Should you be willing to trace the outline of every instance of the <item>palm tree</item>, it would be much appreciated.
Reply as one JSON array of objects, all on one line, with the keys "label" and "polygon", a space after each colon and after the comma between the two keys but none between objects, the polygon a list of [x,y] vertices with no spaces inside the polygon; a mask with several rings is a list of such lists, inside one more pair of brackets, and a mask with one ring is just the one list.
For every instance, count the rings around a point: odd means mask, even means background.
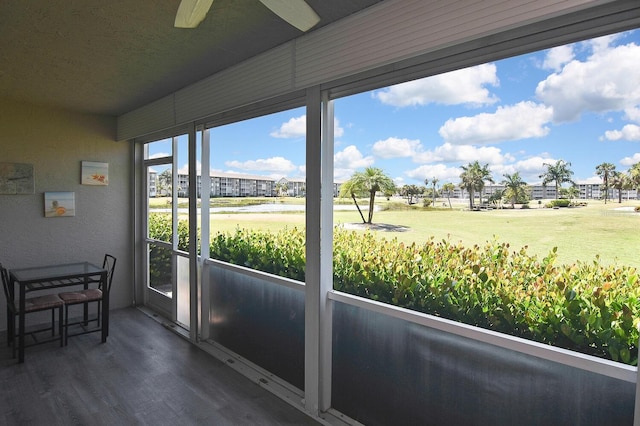
[{"label": "palm tree", "polygon": [[171,169],[167,169],[159,174],[157,182],[158,192],[160,195],[171,196],[172,194],[172,173]]},{"label": "palm tree", "polygon": [[496,206],[501,207],[501,203],[503,198],[507,193],[508,191],[505,189],[496,189],[490,195],[487,200],[488,203]]},{"label": "palm tree", "polygon": [[570,170],[571,163],[559,160],[554,164],[543,163],[543,165],[547,167],[547,171],[538,177],[543,178],[542,185],[546,187],[548,183],[555,182],[555,198],[558,199],[559,191],[559,187],[561,187],[563,183],[568,182],[575,184],[571,178],[574,172]]},{"label": "palm tree", "polygon": [[470,209],[473,209],[473,203],[475,196],[475,191],[478,191],[480,204],[482,204],[482,192],[486,181],[494,183],[488,165],[481,166],[477,160],[476,161],[465,166],[461,166],[464,172],[460,174],[461,182],[460,186],[469,192],[470,198]]},{"label": "palm tree", "polygon": [[525,195],[525,188],[527,183],[522,180],[518,172],[516,172],[512,174],[504,174],[503,176],[505,179],[500,183],[505,186],[506,194],[511,200],[511,207],[514,208],[516,201]]},{"label": "palm tree", "polygon": [[[378,191],[393,191],[395,187],[393,180],[385,174],[381,169],[373,167],[368,167],[362,172],[355,172],[349,180],[342,185],[341,190],[341,196],[350,195],[354,201],[364,223],[372,223],[374,210],[375,196]],[[366,194],[367,192],[369,196],[369,209],[367,222],[364,217],[356,201],[356,194]]]},{"label": "palm tree", "polygon": [[631,189],[632,185],[631,179],[630,175],[625,174],[620,172],[614,171],[609,179],[611,186],[618,191],[618,202],[621,203],[622,201],[622,190],[627,189]]},{"label": "palm tree", "polygon": [[340,197],[350,196],[353,200],[358,212],[360,215],[363,223],[367,223],[362,212],[359,205],[358,205],[356,196],[362,195],[361,192],[361,188],[356,187],[356,182],[351,179],[343,183],[340,187]]},{"label": "palm tree", "polygon": [[[487,164],[486,164],[480,168],[479,173],[480,178],[477,189],[478,189],[479,201],[482,205],[482,196],[485,184],[485,181],[491,183],[491,184],[495,183]],[[475,163],[478,164],[477,160]]]},{"label": "palm tree", "polygon": [[571,187],[567,188],[561,188],[560,191],[563,196],[567,198],[570,202],[574,199],[578,197],[580,194],[579,188],[577,186],[573,185]]},{"label": "palm tree", "polygon": [[469,206],[470,210],[473,210],[474,191],[475,189],[476,178],[473,172],[474,172],[470,164],[467,166],[460,166],[464,170],[460,175],[461,182],[460,183],[460,187],[465,190],[469,193]]},{"label": "palm tree", "polygon": [[433,186],[433,194],[432,192],[433,198],[433,205],[435,206],[437,191],[436,186],[439,181],[440,180],[435,177],[429,181],[429,179],[425,179],[425,185],[428,186],[430,182]]},{"label": "palm tree", "polygon": [[604,196],[604,200],[605,204],[607,203],[610,179],[615,173],[615,165],[611,163],[605,162],[596,166],[596,174],[602,178],[603,180]]},{"label": "palm tree", "polygon": [[288,195],[288,189],[289,191],[288,184],[285,182],[280,182],[276,184],[276,193],[281,197]]},{"label": "palm tree", "polygon": [[628,172],[630,179],[630,184],[631,188],[636,188],[636,189],[640,188],[640,163],[634,163],[636,164],[632,165]]},{"label": "palm tree", "polygon": [[423,189],[417,186],[418,185],[405,185],[400,188],[401,195],[407,198],[408,204],[410,205],[414,204],[413,202],[413,198],[415,195],[417,200],[418,196],[424,192]]},{"label": "palm tree", "polygon": [[446,193],[447,195],[448,202],[450,210],[452,208],[450,198],[452,193],[455,189],[455,185],[452,183],[445,183],[442,187],[442,191]]}]

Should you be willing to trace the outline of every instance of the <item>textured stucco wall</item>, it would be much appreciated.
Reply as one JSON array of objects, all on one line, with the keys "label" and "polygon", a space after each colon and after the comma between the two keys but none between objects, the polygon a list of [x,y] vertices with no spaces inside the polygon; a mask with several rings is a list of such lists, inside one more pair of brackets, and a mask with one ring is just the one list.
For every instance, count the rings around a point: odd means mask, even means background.
[{"label": "textured stucco wall", "polygon": [[[100,263],[105,252],[109,252],[118,258],[111,300],[111,309],[130,305],[132,299],[130,234],[131,230],[130,175],[130,149],[128,143],[114,141],[116,119],[111,117],[82,114],[14,102],[0,98],[0,162],[25,163],[34,164],[35,192],[29,195],[0,195],[0,261],[8,268],[86,260]],[[44,194],[48,191],[75,191],[76,217],[44,218]],[[109,162],[109,186],[80,185],[81,161]],[[6,329],[4,295],[0,307],[0,330]]]}]

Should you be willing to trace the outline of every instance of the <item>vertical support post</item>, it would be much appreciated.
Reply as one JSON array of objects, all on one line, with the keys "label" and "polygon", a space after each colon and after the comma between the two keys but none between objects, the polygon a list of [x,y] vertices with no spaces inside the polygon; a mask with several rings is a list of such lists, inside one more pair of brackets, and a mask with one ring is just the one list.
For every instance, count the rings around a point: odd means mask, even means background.
[{"label": "vertical support post", "polygon": [[305,306],[305,409],[313,415],[317,415],[331,407],[331,356],[332,330],[331,305],[327,295],[333,286],[332,264],[333,254],[333,129],[334,124],[333,111],[333,103],[329,101],[327,96],[322,97],[318,86],[307,90],[306,175],[306,269]]},{"label": "vertical support post", "polygon": [[[197,181],[197,157],[195,123],[191,123],[188,130],[188,151],[189,207],[188,211],[189,223],[189,327],[190,339],[193,343],[197,340],[198,326],[198,246],[197,231],[198,227],[197,218],[197,192],[198,188]],[[174,204],[173,208],[177,208],[177,186],[174,186]],[[174,164],[177,156],[174,150]],[[177,168],[174,168],[174,175],[177,175]],[[174,217],[177,218],[177,212]]]},{"label": "vertical support post", "polygon": [[201,195],[200,193],[201,207],[200,211],[201,213],[201,255],[203,259],[209,258],[210,250],[210,204],[211,188],[210,165],[210,129],[202,129],[201,154]]},{"label": "vertical support post", "polygon": [[[172,157],[171,180],[171,216],[172,220],[171,257],[172,283],[172,290],[177,289],[177,281],[178,277],[177,270],[178,266],[177,253],[179,240],[178,235],[178,163],[179,141],[177,135],[172,138]],[[176,322],[178,309],[178,296],[177,291],[173,291],[171,299],[171,320]],[[190,150],[189,143],[187,149]]]},{"label": "vertical support post", "polygon": [[306,110],[306,211],[305,220],[306,224],[305,323],[305,411],[317,416],[319,412],[319,378],[320,362],[319,358],[320,332],[320,226],[321,178],[321,113],[320,106],[321,102],[319,87],[314,87],[307,90],[306,97],[307,101]]},{"label": "vertical support post", "polygon": [[[634,418],[633,425],[636,426],[640,426],[640,365],[636,366],[637,372],[636,378],[635,397]],[[638,343],[640,346],[640,338]]]},{"label": "vertical support post", "polygon": [[210,254],[210,201],[211,189],[210,166],[210,130],[205,128],[202,132],[201,169],[201,222],[200,226],[201,232],[201,250],[200,269],[201,273],[200,304],[200,337],[205,340],[209,338],[210,334],[209,326],[210,308],[210,286],[208,273],[208,269],[204,266],[205,260],[209,258]]},{"label": "vertical support post", "polygon": [[334,104],[328,97],[328,92],[323,92],[322,97],[322,132],[321,175],[321,226],[320,233],[321,237],[320,252],[320,354],[320,411],[327,411],[331,406],[332,362],[332,331],[333,327],[332,318],[332,304],[327,295],[333,288],[333,215],[334,179]]},{"label": "vertical support post", "polygon": [[148,145],[139,143],[134,140],[130,144],[130,153],[131,157],[130,172],[133,178],[134,184],[130,186],[130,205],[133,206],[131,219],[130,240],[131,249],[134,254],[132,273],[130,278],[133,285],[133,298],[132,302],[133,306],[137,306],[141,300],[144,305],[145,284],[144,277],[145,267],[140,266],[146,264],[146,249],[145,238],[148,234],[145,211],[146,212],[148,208],[149,193],[148,170],[143,160],[148,157]]}]

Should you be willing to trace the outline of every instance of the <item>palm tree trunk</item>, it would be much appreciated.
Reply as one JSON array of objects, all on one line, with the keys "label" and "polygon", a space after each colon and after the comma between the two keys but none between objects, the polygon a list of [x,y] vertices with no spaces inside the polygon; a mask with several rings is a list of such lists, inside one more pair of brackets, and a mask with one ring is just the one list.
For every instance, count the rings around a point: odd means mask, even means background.
[{"label": "palm tree trunk", "polygon": [[363,222],[364,223],[366,223],[365,219],[359,206],[356,199],[355,194],[352,193],[352,198],[357,209],[360,215]]},{"label": "palm tree trunk", "polygon": [[370,194],[369,207],[368,218],[368,222],[366,223],[372,223],[372,219],[374,210],[374,206],[375,192],[371,192]]},{"label": "palm tree trunk", "polygon": [[450,198],[450,196],[449,194],[447,198],[448,200],[449,208],[452,209]]}]

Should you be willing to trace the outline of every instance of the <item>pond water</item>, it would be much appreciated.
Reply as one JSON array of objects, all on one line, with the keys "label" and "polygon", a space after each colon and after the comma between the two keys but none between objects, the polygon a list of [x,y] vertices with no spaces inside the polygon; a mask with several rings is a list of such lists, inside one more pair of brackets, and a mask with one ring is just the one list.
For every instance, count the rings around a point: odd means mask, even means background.
[{"label": "pond water", "polygon": [[[301,212],[305,211],[305,205],[282,204],[278,203],[270,203],[266,204],[262,204],[237,207],[218,207],[209,209],[212,213],[227,212],[263,213],[282,212],[288,212],[297,211]],[[344,211],[356,210],[355,205],[334,205],[332,210],[337,211],[341,210]],[[362,210],[368,210],[368,206],[361,207]]]},{"label": "pond water", "polygon": [[[299,204],[301,205],[274,203],[264,203],[266,204],[261,204],[245,206],[214,207],[210,208],[210,213],[236,212],[241,213],[265,213],[288,212],[301,212],[305,211],[305,205]],[[333,205],[333,211],[347,211],[356,210],[355,205]],[[163,212],[167,213],[171,210],[167,208],[153,208],[149,211],[158,212]],[[179,208],[178,213],[187,213],[189,209],[183,208]],[[361,206],[361,210],[365,211],[369,209],[366,204],[365,206]],[[379,211],[378,206],[374,206],[374,210]]]}]

